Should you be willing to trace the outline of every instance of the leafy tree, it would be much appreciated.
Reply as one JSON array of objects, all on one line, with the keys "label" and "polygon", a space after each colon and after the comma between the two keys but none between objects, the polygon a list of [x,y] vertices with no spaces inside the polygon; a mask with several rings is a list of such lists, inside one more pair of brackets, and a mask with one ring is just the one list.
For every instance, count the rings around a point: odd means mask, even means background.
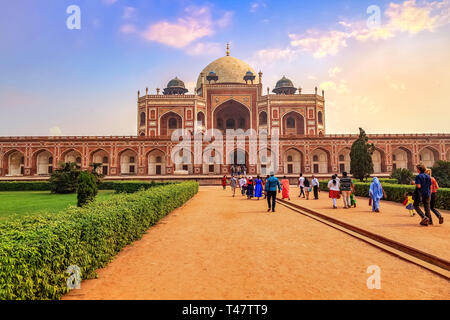
[{"label": "leafy tree", "polygon": [[358,179],[362,182],[366,178],[370,177],[370,176],[374,171],[372,157],[373,153],[375,150],[375,146],[368,142],[368,138],[365,132],[362,128],[359,128],[360,132],[359,138],[353,143],[350,154],[351,162],[351,169],[350,173],[357,179]]},{"label": "leafy tree", "polygon": [[96,177],[94,174],[87,171],[82,171],[79,176],[78,181],[77,191],[78,207],[81,207],[94,200],[98,192],[98,189]]},{"label": "leafy tree", "polygon": [[401,168],[394,170],[390,178],[397,179],[398,184],[410,185],[414,178],[414,175],[412,171],[408,169],[404,168]]},{"label": "leafy tree", "polygon": [[437,161],[433,168],[432,169],[432,174],[435,178],[437,181],[440,187],[445,188],[450,188],[450,161],[444,161],[440,160],[442,161]]},{"label": "leafy tree", "polygon": [[52,193],[63,194],[74,193],[76,190],[78,181],[78,177],[80,173],[80,167],[75,163],[61,163],[59,168],[52,174],[50,178],[51,190]]}]

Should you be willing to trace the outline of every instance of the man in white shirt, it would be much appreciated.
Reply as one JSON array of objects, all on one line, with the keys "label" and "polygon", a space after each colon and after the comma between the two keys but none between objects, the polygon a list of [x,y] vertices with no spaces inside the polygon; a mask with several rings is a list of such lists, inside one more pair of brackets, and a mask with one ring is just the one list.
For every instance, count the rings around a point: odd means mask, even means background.
[{"label": "man in white shirt", "polygon": [[305,198],[304,188],[304,184],[305,178],[304,178],[302,173],[300,173],[299,182],[298,186],[300,187],[300,193],[299,197],[301,197],[303,194],[303,198]]},{"label": "man in white shirt", "polygon": [[314,195],[314,199],[317,200],[319,199],[319,197],[318,193],[320,192],[319,183],[318,179],[313,175],[312,178],[311,185],[313,189]]}]

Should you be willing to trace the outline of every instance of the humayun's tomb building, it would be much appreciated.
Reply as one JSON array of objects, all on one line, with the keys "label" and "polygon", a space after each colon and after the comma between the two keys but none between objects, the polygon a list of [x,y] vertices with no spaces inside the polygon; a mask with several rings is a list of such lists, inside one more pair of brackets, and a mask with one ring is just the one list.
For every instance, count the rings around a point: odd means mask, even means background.
[{"label": "humayun's tomb building", "polygon": [[[246,63],[229,55],[227,50],[227,55],[212,62],[200,73],[194,94],[188,94],[183,82],[177,78],[171,80],[161,93],[158,88],[156,94],[150,94],[147,88],[144,96],[138,92],[137,107],[137,136],[110,136],[0,137],[0,179],[44,179],[62,162],[77,162],[83,170],[89,168],[91,163],[103,163],[102,170],[107,179],[145,178],[172,179],[186,176],[210,182],[222,175],[230,175],[232,168],[230,162],[239,157],[249,175],[264,174],[272,165],[271,161],[275,161],[269,143],[264,157],[256,156],[258,163],[249,163],[249,142],[227,154],[203,148],[203,164],[193,164],[193,149],[180,152],[183,163],[174,163],[171,156],[173,148],[178,143],[171,140],[171,133],[177,129],[185,129],[193,133],[214,128],[224,132],[228,129],[254,129],[257,133],[266,130],[270,133],[279,132],[279,152],[277,173],[295,177],[300,173],[322,175],[350,170],[350,148],[357,135],[326,135],[326,113],[324,92],[304,93],[285,77],[278,81],[272,93],[263,89],[261,72],[257,73]],[[450,134],[377,134],[368,136],[377,148],[373,156],[375,174],[386,175],[396,168],[411,168],[420,161],[431,167],[437,160],[450,160]]]}]

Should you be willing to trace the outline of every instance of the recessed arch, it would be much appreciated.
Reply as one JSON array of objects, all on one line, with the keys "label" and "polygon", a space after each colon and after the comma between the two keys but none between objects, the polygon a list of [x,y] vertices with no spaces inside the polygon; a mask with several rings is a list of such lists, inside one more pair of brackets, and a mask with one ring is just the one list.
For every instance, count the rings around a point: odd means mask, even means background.
[{"label": "recessed arch", "polygon": [[61,155],[62,162],[67,163],[75,163],[79,166],[83,165],[82,164],[82,156],[81,152],[76,149],[72,148],[65,150]]},{"label": "recessed arch", "polygon": [[289,174],[295,174],[297,175],[303,172],[304,157],[302,152],[296,148],[290,148],[285,151],[283,156],[284,168],[284,173]]},{"label": "recessed arch", "polygon": [[316,174],[323,174],[331,172],[331,161],[330,152],[324,148],[318,147],[311,152],[311,156],[312,172]]},{"label": "recessed arch", "polygon": [[178,113],[171,111],[164,113],[160,118],[159,124],[160,123],[159,129],[161,137],[162,136],[171,136],[174,130],[181,129],[183,128],[183,118]]},{"label": "recessed arch", "polygon": [[433,167],[435,163],[439,160],[439,153],[437,150],[430,146],[426,146],[419,151],[419,161],[423,163],[426,167],[430,168]]},{"label": "recessed arch", "polygon": [[381,149],[379,148],[375,148],[374,152],[372,155],[372,159],[374,171],[375,174],[380,173],[386,172],[386,156],[385,152]]},{"label": "recessed arch", "polygon": [[351,168],[350,167],[351,160],[350,155],[351,150],[349,147],[345,147],[339,151],[338,154],[337,162],[339,170],[340,173],[347,172],[349,173]]},{"label": "recessed arch", "polygon": [[283,115],[282,122],[282,131],[284,135],[305,135],[306,130],[305,125],[305,120],[302,114],[296,111],[291,111]]},{"label": "recessed arch", "polygon": [[16,176],[23,176],[24,174],[25,162],[25,156],[23,152],[18,149],[12,149],[5,153],[3,157],[3,171],[5,174],[5,176],[15,177]]},{"label": "recessed arch", "polygon": [[215,108],[213,112],[213,128],[221,130],[232,129],[242,129],[246,131],[251,128],[252,124],[251,115],[250,111],[247,106],[233,99],[229,99]]},{"label": "recessed arch", "polygon": [[91,153],[90,158],[90,162],[92,163],[101,164],[101,167],[97,168],[97,172],[105,176],[109,175],[110,161],[111,161],[109,152],[102,148],[99,148],[92,152]]},{"label": "recessed arch", "polygon": [[261,111],[259,114],[259,118],[258,116],[259,122],[259,126],[267,126],[267,112],[265,111]]},{"label": "recessed arch", "polygon": [[146,156],[147,158],[148,170],[148,174],[152,176],[157,175],[165,175],[167,161],[165,152],[158,148],[154,148],[148,152]]},{"label": "recessed arch", "polygon": [[138,154],[135,150],[128,148],[119,153],[120,165],[120,174],[123,175],[136,175],[137,173],[138,161]]},{"label": "recessed arch", "polygon": [[397,169],[406,169],[413,170],[413,166],[412,153],[408,148],[402,146],[397,148],[392,152],[392,167],[393,171]]},{"label": "recessed arch", "polygon": [[33,170],[36,174],[41,176],[45,176],[49,175],[53,173],[54,163],[54,158],[53,153],[49,150],[44,148],[37,151],[33,154],[33,161],[32,159],[33,165],[32,164]]}]

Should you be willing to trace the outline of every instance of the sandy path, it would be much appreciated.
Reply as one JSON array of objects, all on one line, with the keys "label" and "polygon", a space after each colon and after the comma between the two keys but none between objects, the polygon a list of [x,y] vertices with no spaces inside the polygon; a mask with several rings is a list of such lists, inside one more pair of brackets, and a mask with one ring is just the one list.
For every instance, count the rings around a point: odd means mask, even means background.
[{"label": "sandy path", "polygon": [[386,201],[381,201],[381,214],[375,214],[371,212],[371,207],[368,206],[368,199],[357,197],[357,208],[348,209],[348,210],[343,209],[343,199],[338,199],[338,209],[332,209],[332,200],[328,198],[328,192],[321,192],[318,200],[311,200],[307,201],[302,198],[298,198],[299,188],[293,188],[293,193],[291,199],[293,203],[316,210],[317,211],[353,225],[408,245],[415,248],[445,259],[450,261],[450,215],[448,211],[443,210],[439,210],[443,215],[445,220],[443,225],[438,225],[438,219],[433,215],[434,226],[425,227],[418,225],[421,219],[418,215],[410,217],[409,212],[402,204]]},{"label": "sandy path", "polygon": [[[125,249],[105,268],[98,271],[99,279],[83,281],[81,290],[73,290],[65,299],[443,299],[450,299],[450,289],[449,282],[421,268],[401,260],[329,227],[295,213],[279,205],[275,214],[267,214],[265,201],[247,201],[240,197],[232,198],[228,189],[225,193],[217,187],[202,187],[198,195],[182,208],[178,209],[155,226],[140,240]],[[369,290],[366,285],[368,275],[365,270],[371,265],[378,265],[381,269],[381,290]]]}]

